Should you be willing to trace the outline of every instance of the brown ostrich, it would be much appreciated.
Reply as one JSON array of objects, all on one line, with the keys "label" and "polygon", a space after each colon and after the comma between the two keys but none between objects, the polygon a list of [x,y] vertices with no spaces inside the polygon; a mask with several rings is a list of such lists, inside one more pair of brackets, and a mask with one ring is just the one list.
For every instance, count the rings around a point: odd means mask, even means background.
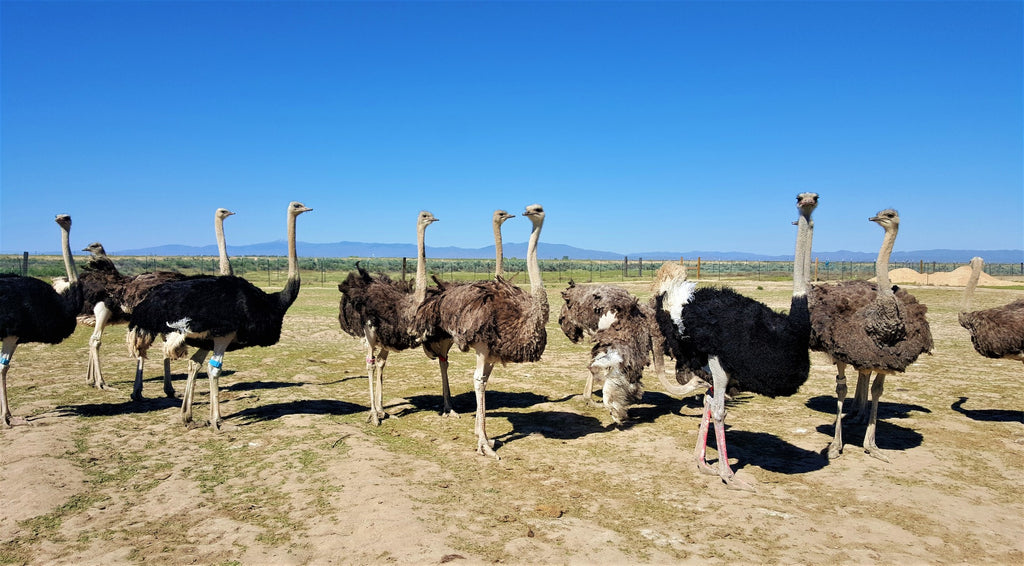
[{"label": "brown ostrich", "polygon": [[476,353],[476,368],[474,374],[474,388],[476,399],[475,429],[478,453],[499,458],[494,449],[494,442],[486,435],[486,385],[495,363],[522,363],[539,361],[545,348],[547,336],[545,326],[548,320],[549,308],[537,258],[537,246],[545,215],[543,208],[535,204],[529,206],[523,214],[529,218],[533,225],[527,252],[527,266],[531,288],[529,293],[498,275],[493,281],[484,281],[450,286],[433,297],[428,297],[417,313],[417,327],[421,329],[435,329],[451,337],[460,350],[465,352],[472,348]]},{"label": "brown ostrich", "polygon": [[[559,316],[559,324],[563,332],[570,341],[577,344],[585,336],[592,340],[599,331],[599,322],[606,313],[613,313],[616,328],[627,326],[636,330],[640,336],[638,344],[646,344],[647,349],[642,354],[646,360],[650,360],[649,353],[654,355],[655,371],[663,372],[663,346],[664,338],[658,328],[654,311],[649,305],[639,304],[636,298],[623,288],[605,284],[577,285],[571,279],[566,289],[560,292],[564,301]],[[595,378],[600,378],[607,371],[595,372],[591,363],[581,397],[587,405],[594,406],[593,389]]]},{"label": "brown ostrich", "polygon": [[[89,362],[87,369],[87,383],[99,389],[114,389],[107,385],[102,375],[99,353],[105,328],[110,325],[126,323],[132,311],[148,294],[153,288],[166,282],[183,280],[190,277],[180,273],[168,271],[156,271],[133,276],[123,276],[107,256],[102,245],[97,242],[85,248],[92,256],[81,277],[85,299],[79,320],[84,324],[95,328],[90,338]],[[223,228],[223,219],[235,213],[219,207],[215,212],[215,230],[220,256],[220,275],[231,275],[231,269],[227,254]],[[149,344],[137,346],[134,351],[142,354],[136,361],[136,373],[131,400],[142,400],[142,383],[144,360]],[[170,359],[164,356],[164,394],[173,398],[175,394],[171,381]]]},{"label": "brown ostrich", "polygon": [[973,345],[976,351],[983,356],[997,359],[1002,358],[1024,362],[1024,299],[1019,299],[1002,306],[976,311],[970,311],[974,293],[984,266],[982,258],[976,257],[970,261],[971,275],[965,290],[961,311],[958,316],[959,324],[970,332]]},{"label": "brown ostrich", "polygon": [[[927,307],[906,291],[890,285],[888,274],[888,264],[897,234],[900,220],[896,210],[887,209],[868,219],[883,227],[885,233],[876,263],[877,283],[861,280],[814,286],[809,295],[809,306],[811,313],[811,349],[829,354],[837,369],[836,383],[837,409],[834,438],[829,447],[828,456],[832,460],[842,454],[843,444],[842,435],[843,405],[847,392],[845,369],[848,364],[858,371],[858,382],[855,400],[860,420],[866,418],[868,424],[862,448],[870,455],[888,462],[888,457],[878,449],[875,440],[878,401],[883,392],[885,375],[897,372],[902,372],[922,354],[931,351],[933,341],[926,317]],[[871,411],[865,418],[868,387],[872,371],[877,374],[871,385]]]},{"label": "brown ostrich", "polygon": [[52,286],[36,278],[7,274],[0,275],[0,363],[0,428],[9,428],[15,425],[28,424],[24,418],[15,418],[11,414],[7,392],[7,376],[14,353],[19,343],[37,343],[58,344],[72,334],[76,326],[76,317],[80,310],[83,300],[82,291],[70,250],[70,239],[71,217],[67,215],[58,215],[55,220],[62,230],[62,252],[67,279]]},{"label": "brown ostrich", "polygon": [[[421,340],[414,328],[413,322],[417,309],[428,295],[425,250],[425,233],[427,226],[439,219],[428,211],[420,211],[417,220],[417,242],[418,250],[416,278],[412,288],[407,282],[395,282],[383,274],[374,277],[357,264],[357,271],[352,273],[338,286],[342,294],[339,307],[339,322],[343,330],[353,336],[362,338],[367,349],[366,361],[369,383],[371,405],[368,420],[376,426],[389,415],[384,411],[382,390],[384,369],[390,352],[406,350],[423,344],[426,351],[431,347],[448,352],[443,344],[427,343]],[[447,359],[443,357],[440,364],[443,384],[447,384]],[[437,290],[430,287],[429,292],[433,294]]]},{"label": "brown ostrich", "polygon": [[[591,375],[588,384],[592,383],[594,378],[603,381],[602,402],[617,425],[624,425],[629,421],[628,410],[630,406],[640,401],[643,395],[642,376],[643,370],[650,362],[652,352],[656,361],[661,358],[653,344],[653,335],[660,333],[649,307],[632,298],[632,303],[604,311],[600,318],[592,338],[591,362],[588,367]],[[593,385],[588,385],[587,394]]]}]

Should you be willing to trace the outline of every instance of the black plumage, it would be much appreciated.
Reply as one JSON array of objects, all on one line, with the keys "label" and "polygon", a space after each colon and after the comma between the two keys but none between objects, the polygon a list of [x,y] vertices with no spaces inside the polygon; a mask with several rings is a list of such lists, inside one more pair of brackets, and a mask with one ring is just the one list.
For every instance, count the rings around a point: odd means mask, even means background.
[{"label": "black plumage", "polygon": [[0,275],[0,353],[0,427],[8,428],[25,420],[12,418],[7,392],[7,376],[14,353],[19,343],[34,343],[58,344],[75,332],[76,318],[82,307],[83,295],[70,250],[70,238],[71,218],[67,215],[60,215],[55,218],[62,231],[62,251],[67,277],[66,281],[58,283],[56,288],[36,278],[8,274]]}]

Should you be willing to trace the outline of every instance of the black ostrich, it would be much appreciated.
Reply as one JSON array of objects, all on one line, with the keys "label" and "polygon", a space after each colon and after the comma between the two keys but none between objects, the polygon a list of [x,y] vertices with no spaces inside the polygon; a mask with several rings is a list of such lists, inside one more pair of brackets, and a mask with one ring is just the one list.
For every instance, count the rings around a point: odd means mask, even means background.
[{"label": "black ostrich", "polygon": [[56,289],[39,279],[8,274],[0,275],[0,337],[2,344],[0,351],[0,427],[5,428],[28,423],[25,419],[12,417],[7,392],[7,375],[14,352],[18,344],[34,342],[52,344],[60,343],[74,332],[76,325],[76,316],[82,307],[83,295],[71,254],[69,235],[72,221],[69,215],[58,215],[55,220],[62,230],[62,252],[68,281],[59,283]]},{"label": "black ostrich", "polygon": [[182,405],[182,421],[187,424],[191,421],[195,378],[208,352],[213,351],[208,370],[210,384],[211,426],[220,430],[219,390],[218,381],[226,351],[255,346],[270,346],[276,344],[280,337],[284,315],[299,294],[300,282],[296,250],[295,227],[297,215],[312,210],[297,201],[288,205],[288,277],[284,289],[275,293],[266,293],[244,278],[233,276],[199,278],[167,283],[156,288],[135,308],[130,318],[129,333],[141,336],[174,333],[165,343],[165,349],[173,349],[182,341],[199,349],[190,359],[188,377]]},{"label": "black ostrich", "polygon": [[[120,324],[128,322],[129,313],[157,286],[170,281],[178,281],[194,277],[171,271],[155,271],[132,276],[123,276],[106,254],[105,249],[98,241],[83,249],[93,254],[80,277],[85,299],[79,319],[85,325],[95,327],[90,339],[90,356],[87,372],[87,383],[99,389],[114,389],[107,385],[102,375],[99,352],[106,327],[113,324]],[[222,220],[235,213],[219,207],[215,212],[215,230],[220,256],[220,275],[231,275],[231,268],[227,255]],[[144,363],[149,344],[137,344],[131,349],[138,354],[136,362],[136,373],[131,399],[137,401],[142,400],[142,383]],[[165,356],[163,389],[166,396],[173,398],[175,394],[171,381],[169,358]]]},{"label": "black ostrich", "polygon": [[[870,218],[886,231],[876,262],[876,283],[860,280],[815,286],[810,290],[809,305],[811,316],[810,349],[827,353],[837,367],[836,385],[837,409],[834,437],[828,449],[829,459],[839,458],[843,449],[842,428],[843,416],[842,409],[847,391],[845,369],[848,364],[859,372],[855,401],[859,420],[868,422],[863,444],[866,453],[888,463],[888,457],[878,449],[875,441],[878,401],[883,392],[885,375],[902,372],[923,353],[930,352],[933,342],[926,316],[927,308],[906,290],[890,285],[888,274],[889,260],[898,231],[899,217],[895,210],[887,209]],[[872,371],[877,375],[871,383],[871,410],[866,412],[868,385]]]},{"label": "black ostrich", "polygon": [[[741,295],[730,289],[706,287],[694,290],[688,300],[673,315],[681,339],[689,341],[695,358],[710,370],[713,386],[704,399],[704,409],[695,451],[698,467],[701,472],[719,476],[731,488],[753,491],[753,487],[735,477],[728,461],[724,422],[726,416],[725,395],[728,387],[772,397],[793,395],[807,379],[810,366],[808,347],[810,329],[807,294],[812,232],[811,214],[817,205],[817,193],[802,193],[797,196],[797,207],[800,212],[794,264],[794,288],[789,314],[781,314],[759,302]],[[705,456],[710,418],[714,419],[715,436],[719,455],[718,471],[708,465]],[[686,281],[685,292],[693,286]]]}]

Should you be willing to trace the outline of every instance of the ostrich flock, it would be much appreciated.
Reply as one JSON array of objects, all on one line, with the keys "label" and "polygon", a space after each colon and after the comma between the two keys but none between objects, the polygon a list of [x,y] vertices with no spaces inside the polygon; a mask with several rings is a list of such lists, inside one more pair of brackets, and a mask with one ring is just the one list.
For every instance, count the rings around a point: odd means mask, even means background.
[{"label": "ostrich flock", "polygon": [[[924,305],[905,290],[889,283],[888,266],[901,219],[891,208],[868,219],[885,230],[874,279],[811,285],[811,251],[817,193],[797,194],[797,234],[793,267],[793,292],[789,312],[781,313],[728,288],[696,285],[678,263],[665,263],[655,278],[653,296],[644,304],[622,287],[604,284],[576,285],[571,281],[563,292],[558,324],[572,343],[587,337],[593,346],[582,398],[593,406],[594,381],[602,385],[601,401],[617,426],[629,423],[629,407],[641,401],[643,368],[651,365],[666,393],[681,398],[703,392],[703,411],[694,455],[698,471],[719,476],[731,489],[754,489],[737,478],[729,465],[725,429],[727,392],[744,391],[772,397],[793,395],[809,376],[811,350],[826,353],[837,367],[835,435],[826,452],[832,460],[843,454],[843,419],[868,423],[862,447],[870,455],[888,462],[874,441],[878,407],[886,375],[902,372],[933,345]],[[297,216],[313,209],[292,201],[287,208],[288,274],[284,289],[269,294],[231,271],[222,222],[233,213],[223,208],[215,211],[215,230],[220,256],[220,275],[189,275],[165,271],[122,276],[98,242],[86,248],[92,255],[79,274],[70,251],[71,216],[57,215],[66,274],[51,285],[32,277],[0,273],[0,428],[28,423],[11,415],[6,378],[19,342],[59,343],[72,334],[78,321],[92,327],[85,381],[92,387],[108,389],[101,370],[100,349],[106,325],[126,322],[128,348],[137,365],[131,400],[142,401],[143,363],[157,336],[162,339],[164,395],[174,398],[169,362],[188,358],[188,373],[181,406],[181,422],[191,423],[195,381],[205,361],[210,391],[210,427],[221,429],[218,380],[226,352],[253,346],[269,346],[279,342],[285,313],[298,296],[300,283],[295,237]],[[486,428],[486,387],[495,364],[538,362],[545,350],[550,309],[536,254],[546,212],[536,203],[522,213],[532,224],[527,253],[528,290],[514,284],[502,274],[502,223],[514,216],[500,209],[493,216],[497,266],[493,278],[463,283],[427,281],[425,232],[438,218],[425,210],[417,216],[417,268],[414,282],[396,281],[383,274],[372,274],[358,265],[338,287],[341,293],[338,319],[342,330],[365,344],[370,405],[368,421],[376,426],[389,416],[383,409],[383,375],[390,352],[421,348],[428,359],[438,359],[444,416],[458,416],[452,405],[448,376],[448,354],[453,346],[477,356],[474,374],[476,452],[499,459]],[[969,311],[983,260],[974,259],[959,318],[981,356],[1024,361],[1024,299],[987,310]],[[843,415],[847,365],[858,375],[851,414]],[[706,460],[707,435],[713,423],[718,467]],[[665,373],[664,356],[674,359],[674,376]]]}]

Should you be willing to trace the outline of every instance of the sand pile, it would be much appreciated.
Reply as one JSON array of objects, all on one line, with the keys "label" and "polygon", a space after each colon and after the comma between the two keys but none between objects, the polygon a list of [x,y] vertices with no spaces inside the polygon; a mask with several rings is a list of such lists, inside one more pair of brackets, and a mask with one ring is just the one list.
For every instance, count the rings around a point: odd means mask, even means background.
[{"label": "sand pile", "polygon": [[[899,268],[889,272],[890,282],[896,284],[910,284],[944,286],[966,286],[971,273],[971,268],[966,265],[949,272],[939,272],[932,274],[922,274],[915,270],[907,268]],[[1019,285],[1020,282],[999,279],[982,272],[979,279],[978,286],[1006,286]]]}]

